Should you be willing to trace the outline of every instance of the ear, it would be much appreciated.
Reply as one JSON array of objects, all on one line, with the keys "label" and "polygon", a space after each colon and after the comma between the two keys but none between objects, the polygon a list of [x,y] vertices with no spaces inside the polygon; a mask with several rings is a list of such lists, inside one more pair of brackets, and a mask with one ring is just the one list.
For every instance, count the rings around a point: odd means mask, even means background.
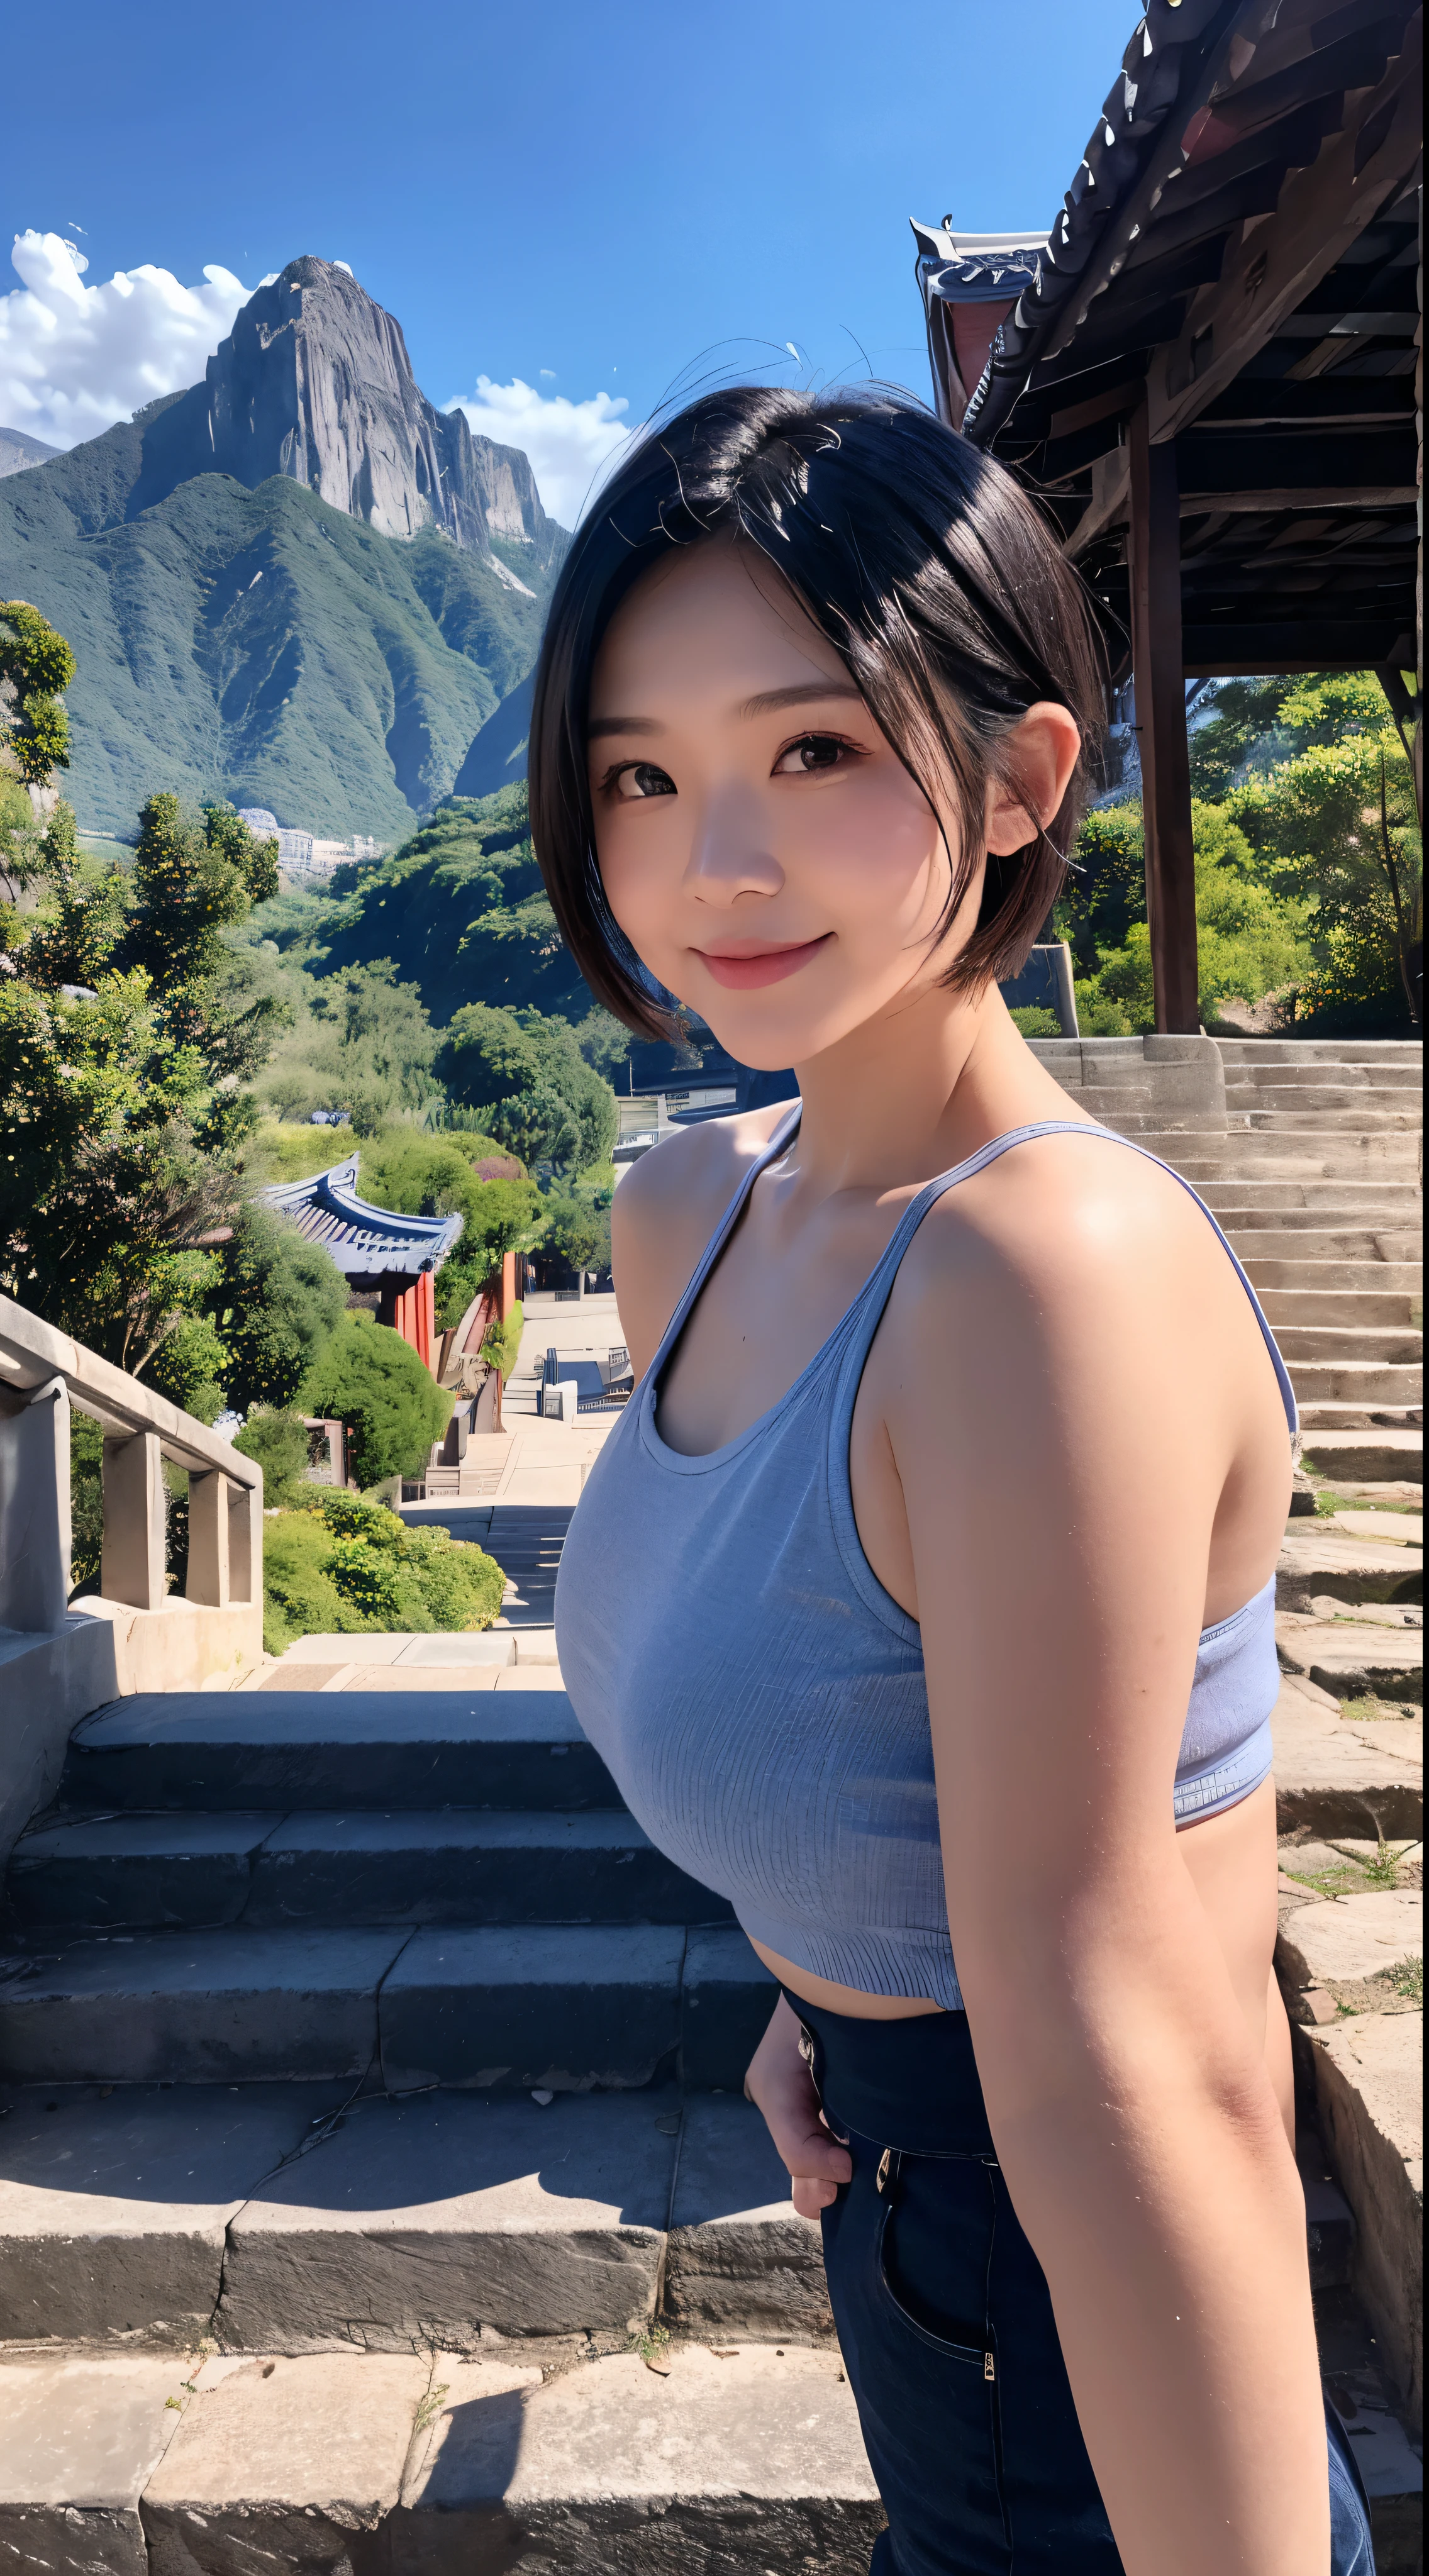
[{"label": "ear", "polygon": [[1010,854],[1026,846],[1057,813],[1067,792],[1081,749],[1080,731],[1070,711],[1055,702],[1037,702],[1026,713],[1004,745],[1003,776],[988,781],[985,830],[988,852]]}]

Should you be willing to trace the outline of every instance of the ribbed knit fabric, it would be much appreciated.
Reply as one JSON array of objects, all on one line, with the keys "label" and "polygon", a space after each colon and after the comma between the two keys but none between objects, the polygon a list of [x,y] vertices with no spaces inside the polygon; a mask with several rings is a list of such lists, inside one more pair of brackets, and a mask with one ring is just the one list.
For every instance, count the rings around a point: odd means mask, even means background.
[{"label": "ribbed knit fabric", "polygon": [[[650,1368],[592,1468],[565,1544],[554,1605],[560,1664],[576,1714],[651,1841],[697,1879],[729,1900],[748,1934],[807,1972],[868,1993],[926,1999],[961,2010],[947,1920],[921,1631],[878,1582],[859,1544],[848,1475],[849,1430],[864,1363],[904,1254],[926,1213],[945,1192],[1024,1140],[1060,1132],[1144,1151],[1112,1131],[1083,1121],[1048,1121],[1010,1131],[922,1189],[905,1210],[878,1265],[841,1321],[780,1401],[735,1440],[702,1457],[669,1449],[655,1428],[662,1370],[759,1173],[784,1150],[799,1121],[797,1103],[745,1177],[695,1271]],[[1271,1768],[1269,1716],[1278,1691],[1273,1580],[1231,1618],[1203,1631],[1175,1786],[1177,1821],[1195,1820],[1250,1794]],[[1288,1375],[1245,1272],[1226,1243],[1271,1351],[1292,1433],[1297,1419]]]}]

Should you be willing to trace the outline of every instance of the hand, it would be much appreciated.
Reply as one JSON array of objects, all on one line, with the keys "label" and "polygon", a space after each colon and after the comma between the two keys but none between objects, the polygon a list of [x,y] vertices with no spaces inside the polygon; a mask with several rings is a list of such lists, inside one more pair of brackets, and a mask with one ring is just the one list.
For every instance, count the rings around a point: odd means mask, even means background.
[{"label": "hand", "polygon": [[793,2203],[797,2214],[812,2221],[836,2199],[838,2186],[852,2178],[852,2161],[847,2148],[837,2142],[825,2123],[810,2070],[799,2052],[800,2025],[782,1994],[769,2026],[750,2065],[745,2082],[745,2094],[762,2111],[777,2151],[791,2174]]}]

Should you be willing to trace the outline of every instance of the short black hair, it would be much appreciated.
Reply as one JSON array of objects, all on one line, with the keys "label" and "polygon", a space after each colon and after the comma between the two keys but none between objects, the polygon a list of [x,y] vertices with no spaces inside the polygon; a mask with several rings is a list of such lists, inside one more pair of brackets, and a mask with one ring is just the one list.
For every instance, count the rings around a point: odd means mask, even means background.
[{"label": "short black hair", "polygon": [[1048,526],[1013,478],[904,392],[873,387],[814,396],[750,385],[706,394],[632,444],[575,536],[555,586],[535,676],[528,762],[532,840],[558,924],[590,988],[625,1024],[652,1037],[670,1033],[670,1015],[606,903],[598,868],[585,732],[593,662],[610,621],[635,583],[674,549],[719,539],[755,546],[789,582],[811,619],[837,650],[882,732],[936,810],[940,769],[955,779],[962,844],[939,936],[949,925],[981,860],[986,781],[1005,770],[1001,747],[1031,704],[1051,700],[1068,707],[1083,733],[1083,755],[1060,812],[1016,854],[990,857],[978,926],[946,977],[951,987],[974,990],[1019,971],[1057,896],[1084,799],[1089,749],[1104,721],[1103,663],[1089,600]]}]

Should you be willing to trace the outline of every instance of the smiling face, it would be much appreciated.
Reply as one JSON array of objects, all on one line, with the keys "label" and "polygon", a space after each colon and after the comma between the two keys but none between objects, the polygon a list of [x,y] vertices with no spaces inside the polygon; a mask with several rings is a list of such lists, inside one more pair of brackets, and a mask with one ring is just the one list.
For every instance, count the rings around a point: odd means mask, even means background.
[{"label": "smiling face", "polygon": [[[806,1061],[940,978],[977,921],[983,871],[979,865],[951,931],[930,954],[951,886],[951,864],[936,815],[875,723],[839,655],[806,615],[792,591],[756,550],[714,541],[671,556],[632,591],[606,632],[593,672],[588,723],[589,770],[600,873],[611,913],[647,967],[709,1025],[736,1060],[768,1069]],[[956,805],[950,787],[945,822],[956,853]]]}]

